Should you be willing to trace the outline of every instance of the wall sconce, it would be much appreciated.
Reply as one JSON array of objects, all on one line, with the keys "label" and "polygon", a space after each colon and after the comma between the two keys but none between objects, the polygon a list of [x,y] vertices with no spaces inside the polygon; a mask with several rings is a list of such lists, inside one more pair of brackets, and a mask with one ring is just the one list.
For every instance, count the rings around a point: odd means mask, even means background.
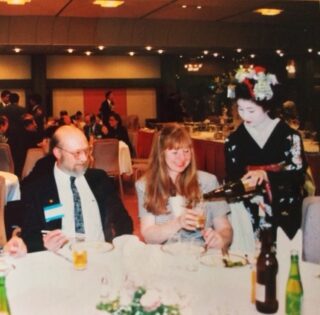
[{"label": "wall sconce", "polygon": [[294,60],[293,59],[289,59],[291,60],[288,60],[286,68],[287,74],[289,79],[290,78],[295,78],[296,76],[296,65]]},{"label": "wall sconce", "polygon": [[188,72],[195,72],[199,71],[202,67],[203,65],[202,63],[194,62],[189,62],[184,65],[184,68],[187,69]]}]

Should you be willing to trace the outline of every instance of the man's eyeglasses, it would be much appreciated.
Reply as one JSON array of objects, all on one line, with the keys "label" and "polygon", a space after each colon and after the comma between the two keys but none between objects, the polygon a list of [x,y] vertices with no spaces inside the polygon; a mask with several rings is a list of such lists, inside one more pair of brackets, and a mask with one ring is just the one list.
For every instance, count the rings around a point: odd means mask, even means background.
[{"label": "man's eyeglasses", "polygon": [[75,159],[79,159],[82,155],[84,155],[88,157],[90,155],[91,151],[91,149],[89,148],[85,148],[87,149],[80,150],[73,152],[72,152],[61,147],[58,146],[56,147],[63,151],[64,151],[72,155]]}]

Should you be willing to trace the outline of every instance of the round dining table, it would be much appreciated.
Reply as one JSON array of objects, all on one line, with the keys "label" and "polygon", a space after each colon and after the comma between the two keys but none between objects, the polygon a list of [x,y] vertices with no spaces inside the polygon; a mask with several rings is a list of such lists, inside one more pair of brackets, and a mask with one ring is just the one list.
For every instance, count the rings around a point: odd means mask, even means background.
[{"label": "round dining table", "polygon": [[9,172],[0,171],[0,176],[5,178],[6,192],[6,200],[5,202],[20,200],[20,186],[18,177],[14,174]]},{"label": "round dining table", "polygon": [[[32,253],[18,259],[9,258],[13,266],[7,277],[7,291],[12,314],[17,315],[54,315],[61,314],[76,315],[109,314],[105,312],[97,310],[96,306],[102,298],[102,278],[107,285],[107,289],[117,288],[119,294],[128,288],[123,279],[132,278],[136,284],[144,286],[147,290],[162,287],[162,294],[167,294],[172,299],[175,294],[181,300],[181,314],[188,315],[226,315],[259,314],[250,299],[251,293],[251,269],[250,265],[232,268],[226,268],[204,264],[200,260],[198,268],[191,271],[184,268],[178,256],[167,252],[159,245],[147,245],[141,242],[134,236],[121,236],[114,240],[115,247],[111,250],[103,252],[93,251],[88,253],[88,265],[86,269],[81,271],[74,269],[71,259],[71,252],[68,245],[57,254],[47,251]],[[320,266],[300,261],[300,268],[304,292],[304,314],[317,314],[320,308],[320,300],[318,294],[320,290]],[[289,272],[290,260],[290,247],[287,240],[282,240],[279,244],[283,248],[278,248],[279,271],[278,276],[278,289],[279,309],[276,314],[285,314],[285,288]]]}]

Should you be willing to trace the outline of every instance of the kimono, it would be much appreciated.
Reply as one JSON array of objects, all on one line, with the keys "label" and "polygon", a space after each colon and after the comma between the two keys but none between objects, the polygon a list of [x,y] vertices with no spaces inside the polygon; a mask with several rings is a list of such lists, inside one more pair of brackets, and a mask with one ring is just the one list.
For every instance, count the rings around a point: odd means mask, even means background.
[{"label": "kimono", "polygon": [[269,181],[268,183],[269,193],[265,195],[257,201],[257,196],[252,197],[244,200],[244,204],[246,208],[250,213],[254,231],[257,237],[262,224],[268,222],[272,224],[274,228],[280,225],[291,240],[301,225],[301,209],[303,197],[303,187],[307,165],[304,153],[302,140],[299,133],[280,120],[275,126],[262,149],[249,133],[243,123],[240,127],[226,139],[225,146],[226,166],[227,180],[236,180],[241,178],[249,169],[264,169],[267,173]]}]

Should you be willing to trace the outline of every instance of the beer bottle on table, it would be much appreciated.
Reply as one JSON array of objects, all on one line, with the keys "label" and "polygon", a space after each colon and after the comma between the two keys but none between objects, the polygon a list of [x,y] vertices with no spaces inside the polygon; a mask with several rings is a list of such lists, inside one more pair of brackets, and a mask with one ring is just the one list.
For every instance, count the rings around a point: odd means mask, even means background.
[{"label": "beer bottle on table", "polygon": [[3,315],[9,315],[11,314],[9,305],[6,292],[6,279],[4,274],[0,274],[0,314]]},{"label": "beer bottle on table", "polygon": [[303,289],[300,276],[299,267],[299,258],[297,250],[291,250],[291,263],[289,275],[286,288],[286,315],[302,315],[302,305],[303,293]]},{"label": "beer bottle on table", "polygon": [[274,239],[274,234],[272,229],[271,224],[266,223],[261,229],[260,233],[261,239],[261,250],[257,260],[256,271],[256,288],[255,295],[256,293],[255,302],[256,308],[259,312],[267,314],[271,314],[276,313],[278,309],[277,290],[277,281],[278,263],[275,252]]}]

